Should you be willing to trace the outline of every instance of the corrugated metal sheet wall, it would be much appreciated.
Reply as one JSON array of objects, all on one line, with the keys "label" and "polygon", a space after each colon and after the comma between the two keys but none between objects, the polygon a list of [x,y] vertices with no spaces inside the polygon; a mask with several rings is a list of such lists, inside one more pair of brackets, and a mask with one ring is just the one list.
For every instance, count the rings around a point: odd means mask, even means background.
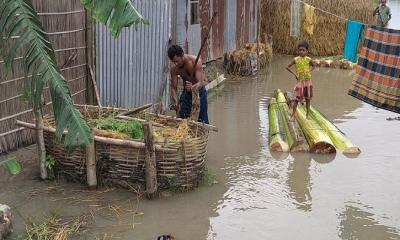
[{"label": "corrugated metal sheet wall", "polygon": [[236,31],[237,1],[235,0],[226,0],[225,9],[225,30],[224,39],[225,37],[224,44],[224,52],[226,52],[231,51],[236,49],[236,40],[235,42],[236,36]]},{"label": "corrugated metal sheet wall", "polygon": [[103,105],[123,107],[133,107],[156,101],[162,82],[165,77],[165,64],[168,59],[166,55],[169,40],[171,32],[171,0],[136,0],[135,5],[139,12],[147,18],[150,22],[150,26],[143,26],[137,31],[133,28],[125,29],[118,39],[114,39],[104,26],[98,24],[96,28],[97,29],[96,44],[96,71],[97,81]]}]

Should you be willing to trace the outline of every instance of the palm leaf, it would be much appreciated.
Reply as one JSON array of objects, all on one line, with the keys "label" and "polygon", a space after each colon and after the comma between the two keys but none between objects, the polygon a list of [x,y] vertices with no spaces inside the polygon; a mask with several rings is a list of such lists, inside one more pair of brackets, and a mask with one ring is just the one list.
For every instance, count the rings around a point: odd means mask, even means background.
[{"label": "palm leaf", "polygon": [[21,166],[15,157],[12,157],[10,158],[0,162],[0,166],[3,165],[7,171],[8,170],[12,175],[16,175],[20,173],[22,168],[21,167]]},{"label": "palm leaf", "polygon": [[[54,51],[47,35],[38,19],[37,14],[29,0],[0,0],[0,37],[5,39],[10,43],[10,36],[19,35],[18,39],[13,41],[10,47],[1,51],[5,62],[6,68],[10,71],[12,67],[17,50],[23,47],[24,53],[23,61],[25,78],[24,89],[24,95],[32,97],[34,110],[36,112],[41,111],[41,98],[44,87],[48,83],[50,90],[53,106],[54,115],[56,120],[56,136],[58,140],[61,140],[64,130],[68,130],[64,142],[66,146],[71,147],[86,145],[90,143],[90,131],[87,124],[78,110],[74,107],[68,85],[56,63]],[[31,79],[28,78],[29,74],[32,75]],[[2,44],[4,49],[7,44]]]},{"label": "palm leaf", "polygon": [[114,37],[117,38],[121,32],[124,27],[129,27],[133,25],[137,28],[142,23],[146,25],[149,24],[148,20],[143,17],[135,8],[130,0],[81,0],[81,2],[85,7],[87,9],[92,12],[92,16],[98,21],[102,23],[108,27]]}]

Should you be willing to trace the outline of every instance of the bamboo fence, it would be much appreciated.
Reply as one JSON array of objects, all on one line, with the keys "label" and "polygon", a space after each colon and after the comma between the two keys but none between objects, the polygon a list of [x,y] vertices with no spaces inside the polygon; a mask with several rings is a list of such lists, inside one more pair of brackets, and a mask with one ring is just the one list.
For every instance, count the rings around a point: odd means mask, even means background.
[{"label": "bamboo fence", "polygon": [[[62,71],[63,75],[69,84],[71,93],[75,103],[86,103],[88,93],[88,81],[86,40],[87,30],[88,30],[85,11],[79,0],[32,0],[33,4],[38,13],[39,18],[48,34],[51,41],[56,52],[56,60]],[[28,122],[33,122],[33,116],[31,103],[21,100],[23,89],[24,73],[21,58],[22,60],[22,56],[20,52],[13,67],[13,72],[7,75],[5,69],[3,60],[0,57],[0,152],[5,152],[34,142],[34,131],[20,127],[15,124],[17,120]],[[49,113],[52,107],[50,95],[47,88],[43,93],[44,105],[44,113]]]}]

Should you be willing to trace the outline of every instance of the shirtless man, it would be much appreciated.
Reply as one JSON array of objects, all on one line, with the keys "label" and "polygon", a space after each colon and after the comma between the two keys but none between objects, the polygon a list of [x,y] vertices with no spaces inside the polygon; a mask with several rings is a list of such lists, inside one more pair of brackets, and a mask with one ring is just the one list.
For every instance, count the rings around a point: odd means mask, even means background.
[{"label": "shirtless man", "polygon": [[[177,112],[178,117],[183,118],[189,118],[191,113],[192,105],[192,89],[196,88],[199,89],[200,105],[200,111],[198,121],[209,124],[208,117],[208,112],[207,93],[205,89],[203,84],[202,69],[202,63],[200,59],[194,68],[194,67],[196,56],[184,54],[183,50],[180,46],[174,45],[168,49],[168,57],[174,64],[171,70],[171,98],[173,107]],[[178,101],[177,95],[178,79],[178,75],[183,79],[183,83],[184,89],[182,92]],[[195,68],[195,75],[192,74]]]}]

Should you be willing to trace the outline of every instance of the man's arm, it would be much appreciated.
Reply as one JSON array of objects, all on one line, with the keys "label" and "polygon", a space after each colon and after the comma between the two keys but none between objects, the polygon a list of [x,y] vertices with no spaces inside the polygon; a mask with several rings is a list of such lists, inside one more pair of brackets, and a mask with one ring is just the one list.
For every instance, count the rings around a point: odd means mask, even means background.
[{"label": "man's arm", "polygon": [[378,13],[379,6],[377,7],[376,7],[373,13],[373,16],[377,15]]},{"label": "man's arm", "polygon": [[292,71],[291,67],[295,64],[294,60],[291,61],[293,62],[290,62],[286,68],[289,72],[293,74],[297,80],[298,77],[296,73]]},{"label": "man's arm", "polygon": [[174,66],[171,70],[171,95],[172,103],[175,107],[176,106],[178,102],[177,101],[177,91],[178,81],[176,69]]}]

